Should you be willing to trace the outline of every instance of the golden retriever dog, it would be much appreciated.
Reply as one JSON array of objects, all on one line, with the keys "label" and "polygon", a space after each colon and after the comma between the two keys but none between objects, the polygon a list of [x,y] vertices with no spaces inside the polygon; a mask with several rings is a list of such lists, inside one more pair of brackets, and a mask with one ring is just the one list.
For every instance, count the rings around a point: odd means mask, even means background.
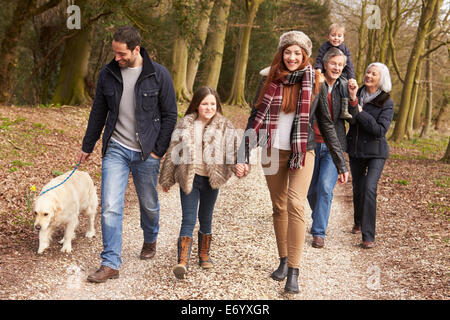
[{"label": "golden retriever dog", "polygon": [[[75,236],[75,230],[79,222],[78,217],[80,212],[84,212],[88,218],[88,228],[85,237],[92,238],[95,234],[94,221],[97,210],[98,200],[96,190],[93,182],[88,173],[79,171],[75,171],[71,177],[61,185],[43,194],[36,199],[34,206],[35,221],[34,224],[35,229],[39,231],[39,243],[38,254],[42,254],[45,249],[48,248],[53,232],[57,227],[62,226],[65,228],[64,238],[58,243],[63,244],[61,251],[69,254],[72,250],[71,243]],[[46,190],[64,181],[71,172],[71,171],[53,179],[41,189]]]}]

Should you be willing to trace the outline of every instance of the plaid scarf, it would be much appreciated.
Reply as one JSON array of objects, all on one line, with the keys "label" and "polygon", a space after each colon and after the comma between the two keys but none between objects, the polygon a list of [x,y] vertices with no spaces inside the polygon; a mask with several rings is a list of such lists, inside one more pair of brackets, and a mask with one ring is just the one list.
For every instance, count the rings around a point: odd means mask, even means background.
[{"label": "plaid scarf", "polygon": [[280,108],[282,103],[283,93],[283,85],[291,85],[301,81],[301,87],[297,106],[291,132],[291,153],[288,165],[289,169],[301,169],[305,163],[305,157],[307,149],[307,142],[309,130],[309,118],[312,90],[314,75],[312,66],[309,64],[306,68],[290,73],[285,79],[270,83],[258,108],[258,111],[253,124],[253,128],[256,134],[262,129],[266,130],[266,135],[263,135],[259,142],[259,145],[271,147],[274,132],[277,128]]}]

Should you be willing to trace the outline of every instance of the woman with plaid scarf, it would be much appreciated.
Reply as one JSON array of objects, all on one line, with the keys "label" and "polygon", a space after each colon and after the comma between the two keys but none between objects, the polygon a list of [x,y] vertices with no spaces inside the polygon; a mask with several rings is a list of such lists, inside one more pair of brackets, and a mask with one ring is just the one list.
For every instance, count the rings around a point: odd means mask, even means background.
[{"label": "woman with plaid scarf", "polygon": [[[313,101],[314,70],[310,63],[312,41],[302,31],[290,31],[281,35],[277,51],[270,66],[261,72],[265,79],[258,93],[256,102],[252,110],[238,156],[236,171],[236,176],[244,176],[249,170],[248,158],[250,150],[258,145],[262,147],[262,165],[272,202],[274,227],[280,261],[280,266],[270,275],[274,280],[281,281],[286,278],[285,291],[291,293],[298,293],[298,284],[299,266],[305,238],[305,215],[304,210],[306,198],[314,167],[314,157],[315,137],[312,123],[316,119],[323,138],[329,149],[339,174],[338,181],[342,184],[348,181],[348,171],[343,153],[327,107],[317,103],[317,99]],[[316,94],[320,84],[316,81]]]}]

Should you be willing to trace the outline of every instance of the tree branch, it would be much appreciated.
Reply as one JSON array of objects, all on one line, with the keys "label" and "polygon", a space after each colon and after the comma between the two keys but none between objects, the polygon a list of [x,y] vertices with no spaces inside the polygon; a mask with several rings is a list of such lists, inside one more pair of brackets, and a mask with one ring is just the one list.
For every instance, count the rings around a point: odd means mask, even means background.
[{"label": "tree branch", "polygon": [[391,48],[392,62],[394,66],[394,68],[400,81],[403,83],[404,83],[404,81],[401,76],[398,64],[396,59],[394,42],[393,40],[392,33],[390,33],[389,38],[389,39],[391,46],[390,46]]},{"label": "tree branch", "polygon": [[[31,80],[33,79],[39,70],[52,55],[66,40],[71,38],[77,35],[80,31],[81,30],[75,30],[73,31],[68,33],[61,37],[52,49],[48,51],[47,55],[41,59],[39,63],[34,69],[32,73],[29,77],[26,83],[27,83],[26,87],[24,89],[23,94],[23,98],[26,100],[27,95],[28,97],[28,92],[32,82]],[[107,12],[101,13],[87,22],[87,25],[93,24],[95,22],[103,16],[108,15],[113,13],[113,11],[109,11]]]},{"label": "tree branch", "polygon": [[[120,6],[121,10],[122,8],[123,14],[142,32],[147,34],[148,30],[142,22],[135,18],[136,13],[132,11],[126,4],[122,3],[122,1],[119,1],[119,4],[115,3],[115,1],[113,0],[106,0],[106,2],[109,6],[114,7]],[[157,5],[155,6],[159,5],[159,1],[156,1]]]},{"label": "tree branch", "polygon": [[29,77],[26,83],[27,83],[26,87],[24,89],[23,93],[23,97],[26,101],[28,95],[29,89],[32,83],[32,81],[31,81],[35,76],[39,70],[44,64],[59,47],[63,44],[65,40],[73,37],[78,34],[79,30],[75,30],[77,31],[67,34],[60,38],[53,48],[49,51],[48,52],[46,56],[42,58],[38,65],[35,67],[32,73]]},{"label": "tree branch", "polygon": [[60,0],[52,0],[37,8],[31,9],[28,13],[28,18],[38,15],[54,7],[60,3],[62,1]]},{"label": "tree branch", "polygon": [[422,59],[426,57],[432,53],[433,52],[437,50],[441,47],[445,45],[446,45],[450,44],[450,40],[443,42],[440,43],[440,44],[433,48],[427,51],[422,55],[421,55],[419,59]]}]

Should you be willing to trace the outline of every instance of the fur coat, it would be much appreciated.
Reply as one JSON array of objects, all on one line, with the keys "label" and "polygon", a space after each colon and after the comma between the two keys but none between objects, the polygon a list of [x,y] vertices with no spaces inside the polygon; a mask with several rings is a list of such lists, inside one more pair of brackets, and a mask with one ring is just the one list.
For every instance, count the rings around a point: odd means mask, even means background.
[{"label": "fur coat", "polygon": [[[231,121],[218,113],[214,117],[208,125],[204,128],[203,133],[201,124],[196,119],[198,114],[195,113],[184,116],[177,124],[171,138],[171,141],[163,162],[159,180],[160,185],[164,187],[170,187],[178,183],[185,194],[189,194],[192,190],[195,173],[195,163],[201,163],[203,156],[203,161],[206,165],[210,184],[213,189],[217,189],[228,181],[235,171],[236,158],[239,138],[235,129]],[[195,143],[201,136],[202,144]]]}]

